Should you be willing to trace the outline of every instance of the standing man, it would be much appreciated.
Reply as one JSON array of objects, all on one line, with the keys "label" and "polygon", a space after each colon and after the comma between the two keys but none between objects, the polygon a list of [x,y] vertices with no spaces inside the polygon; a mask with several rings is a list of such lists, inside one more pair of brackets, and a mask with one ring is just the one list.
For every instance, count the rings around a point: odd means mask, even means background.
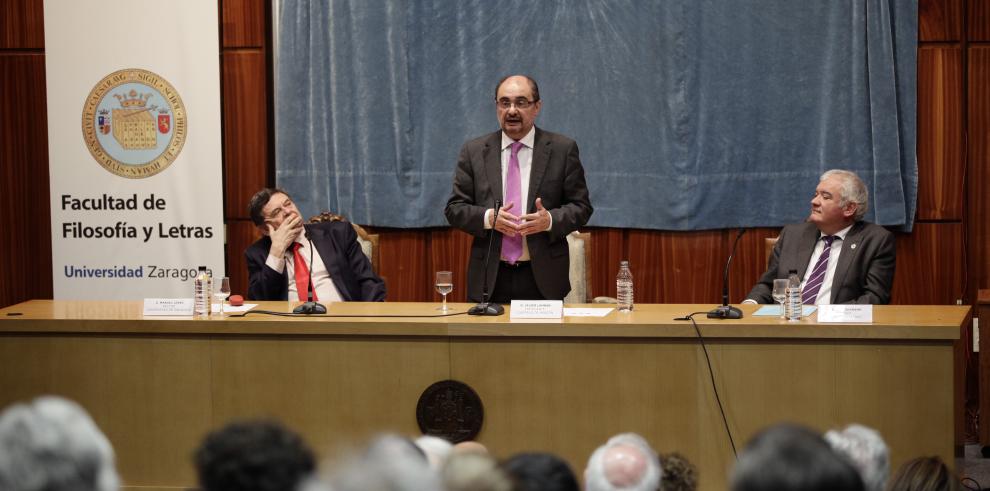
[{"label": "standing man", "polygon": [[[501,79],[496,90],[495,105],[501,130],[469,141],[461,149],[454,177],[452,194],[446,205],[445,216],[451,225],[474,235],[468,270],[468,298],[472,301],[482,301],[489,228],[497,232],[487,275],[491,302],[507,303],[514,299],[545,299],[562,300],[570,290],[568,273],[569,255],[566,235],[587,223],[593,211],[577,146],[570,138],[537,128],[533,125],[542,105],[536,82],[527,76],[515,75]],[[503,206],[495,210],[495,200],[503,201]]]},{"label": "standing man", "polygon": [[263,236],[245,251],[249,275],[249,298],[255,300],[307,300],[311,268],[315,302],[349,301],[383,301],[385,297],[385,284],[372,270],[370,262],[362,251],[351,224],[341,221],[304,224],[296,205],[285,191],[277,188],[266,188],[255,194],[249,202],[249,214]]},{"label": "standing man", "polygon": [[784,226],[769,259],[768,269],[748,295],[744,303],[774,303],[771,295],[774,279],[787,278],[791,270],[796,270],[803,283],[802,303],[812,305],[850,303],[867,304],[889,304],[895,268],[895,243],[893,234],[881,226],[862,221],[868,209],[868,189],[855,173],[843,170],[830,170],[822,174],[811,203],[811,213],[806,223]]}]

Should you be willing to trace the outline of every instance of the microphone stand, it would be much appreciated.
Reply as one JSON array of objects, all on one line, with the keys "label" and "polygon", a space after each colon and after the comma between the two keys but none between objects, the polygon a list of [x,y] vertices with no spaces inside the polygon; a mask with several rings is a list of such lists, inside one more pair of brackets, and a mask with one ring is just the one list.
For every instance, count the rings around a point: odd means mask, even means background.
[{"label": "microphone stand", "polygon": [[740,238],[745,233],[745,229],[740,228],[736,237],[725,267],[723,281],[723,301],[722,305],[706,313],[708,318],[725,319],[741,319],[743,315],[740,309],[729,305],[729,287],[728,283],[729,273],[729,268]]},{"label": "microphone stand", "polygon": [[325,306],[317,302],[313,302],[313,294],[315,287],[313,283],[312,269],[313,261],[313,244],[307,229],[305,236],[309,244],[310,254],[310,258],[308,270],[309,279],[307,287],[307,301],[301,305],[297,306],[292,312],[296,314],[326,314],[327,310]]},{"label": "microphone stand", "polygon": [[[489,233],[489,243],[484,265],[484,275],[483,294],[482,301],[468,310],[468,315],[495,316],[504,315],[504,307],[499,304],[490,302],[488,288],[488,276],[489,264],[496,232],[493,226]],[[496,200],[494,210],[496,221],[501,204],[501,200]]]}]

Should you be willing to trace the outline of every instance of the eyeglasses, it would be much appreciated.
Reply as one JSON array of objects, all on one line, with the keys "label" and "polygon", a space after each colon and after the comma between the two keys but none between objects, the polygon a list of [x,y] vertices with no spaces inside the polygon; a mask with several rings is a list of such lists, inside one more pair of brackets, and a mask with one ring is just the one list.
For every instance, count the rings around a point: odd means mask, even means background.
[{"label": "eyeglasses", "polygon": [[496,105],[502,109],[510,109],[513,105],[519,109],[526,109],[539,101],[531,101],[527,99],[523,98],[518,98],[513,101],[507,98],[504,98],[496,100]]}]

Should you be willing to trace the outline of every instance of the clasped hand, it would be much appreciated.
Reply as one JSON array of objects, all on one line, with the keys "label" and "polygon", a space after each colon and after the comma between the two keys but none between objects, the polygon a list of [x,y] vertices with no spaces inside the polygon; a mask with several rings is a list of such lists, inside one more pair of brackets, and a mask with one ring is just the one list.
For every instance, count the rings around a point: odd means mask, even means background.
[{"label": "clasped hand", "polygon": [[511,237],[515,237],[517,235],[526,236],[546,231],[550,227],[551,221],[549,212],[543,207],[541,198],[537,198],[535,202],[536,212],[519,216],[511,213],[515,204],[510,202],[498,210],[493,228],[504,235]]}]

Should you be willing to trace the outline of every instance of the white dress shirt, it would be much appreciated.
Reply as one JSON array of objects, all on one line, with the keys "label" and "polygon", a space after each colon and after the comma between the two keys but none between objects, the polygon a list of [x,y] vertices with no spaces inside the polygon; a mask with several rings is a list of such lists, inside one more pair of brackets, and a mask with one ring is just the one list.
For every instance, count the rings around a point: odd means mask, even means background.
[{"label": "white dress shirt", "polygon": [[[317,249],[312,247],[312,263],[309,267],[312,275],[315,293],[320,303],[338,302],[342,301],[342,297],[331,279],[328,271]],[[290,246],[285,252],[284,256],[280,258],[270,255],[266,258],[266,265],[280,274],[284,269],[288,279],[288,299],[295,302],[300,298],[297,293],[297,288],[295,278],[295,268],[294,255],[292,251],[293,246]],[[299,251],[306,263],[310,263],[310,241],[304,240],[302,233],[295,243],[301,244]],[[306,291],[302,298],[306,298]]]},{"label": "white dress shirt", "polygon": [[[832,243],[825,274],[823,281],[815,300],[815,305],[825,305],[830,303],[831,289],[835,271],[842,248],[842,244],[846,236],[853,226],[849,226],[832,235],[837,237]],[[826,235],[820,232],[819,238],[816,244],[801,284],[806,285],[813,270],[824,250],[825,243],[823,237]]]}]

